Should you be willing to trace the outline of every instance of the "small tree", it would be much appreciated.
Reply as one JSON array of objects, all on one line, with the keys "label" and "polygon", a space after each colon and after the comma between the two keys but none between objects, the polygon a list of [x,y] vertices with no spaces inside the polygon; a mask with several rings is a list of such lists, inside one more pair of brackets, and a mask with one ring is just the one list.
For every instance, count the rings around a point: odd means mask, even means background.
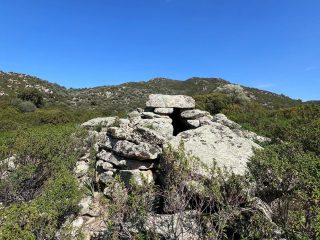
[{"label": "small tree", "polygon": [[32,88],[26,88],[18,93],[18,98],[19,98],[24,101],[29,101],[33,103],[36,107],[40,107],[43,106],[44,102],[43,101],[43,95],[39,90]]}]

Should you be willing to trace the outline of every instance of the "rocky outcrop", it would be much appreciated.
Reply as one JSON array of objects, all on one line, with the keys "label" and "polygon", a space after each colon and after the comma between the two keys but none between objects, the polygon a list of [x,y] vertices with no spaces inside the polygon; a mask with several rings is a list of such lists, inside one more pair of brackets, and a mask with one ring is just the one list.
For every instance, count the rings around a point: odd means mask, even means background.
[{"label": "rocky outcrop", "polygon": [[[96,150],[98,151],[96,167],[97,171],[97,180],[105,184],[116,175],[123,177],[126,182],[130,176],[134,179],[139,179],[139,171],[154,170],[160,158],[164,146],[172,145],[176,150],[182,141],[188,155],[198,158],[208,169],[217,163],[218,167],[229,170],[236,174],[244,175],[247,169],[246,164],[248,160],[253,154],[254,148],[261,148],[254,140],[260,137],[255,134],[241,129],[241,126],[231,121],[222,114],[211,116],[208,112],[196,109],[194,109],[195,102],[191,97],[178,95],[179,96],[161,95],[150,95],[145,110],[138,109],[128,114],[128,119],[118,119],[117,122],[123,123],[114,126],[115,119],[111,118],[100,118],[91,120],[84,124],[85,127],[103,123],[104,127],[100,133],[96,132],[97,139]],[[78,165],[80,175],[86,170],[86,166],[82,161]],[[197,170],[197,174],[205,175],[205,168]],[[174,136],[175,128],[183,129],[183,131]],[[148,179],[154,178],[155,174],[149,174]],[[142,175],[146,175],[145,171]]]},{"label": "rocky outcrop", "polygon": [[113,148],[113,151],[121,156],[138,160],[156,160],[161,152],[161,150],[158,146],[154,146],[148,143],[142,142],[138,144],[125,140],[123,141],[118,141]]},{"label": "rocky outcrop", "polygon": [[[268,141],[268,139],[251,132],[242,129],[241,126],[231,121],[223,113],[212,116],[206,111],[195,109],[195,101],[191,97],[179,95],[175,96],[154,94],[149,97],[145,110],[139,109],[130,112],[127,119],[122,119],[110,117],[93,119],[81,125],[89,130],[89,137],[94,143],[94,148],[97,152],[95,159],[95,170],[96,176],[93,183],[102,186],[102,191],[106,196],[110,195],[110,184],[117,176],[128,186],[132,181],[141,186],[156,182],[160,178],[158,168],[164,149],[169,146],[177,150],[182,143],[186,154],[199,160],[202,164],[194,170],[194,174],[206,177],[208,169],[216,165],[220,168],[238,175],[244,176],[247,171],[247,162],[254,153],[254,149],[262,148],[258,143]],[[144,227],[146,232],[152,229],[158,234],[166,239],[198,239],[196,232],[199,228],[193,220],[194,215],[191,211],[170,215],[150,213],[147,218]],[[100,235],[91,223],[101,224],[101,215],[94,216],[96,212],[87,208],[94,199],[87,198],[81,202],[82,207],[80,219],[75,220],[76,225],[81,222],[85,229],[91,229],[87,236]],[[87,180],[87,173],[89,169],[89,156],[85,156],[78,161],[75,173],[82,181]],[[173,225],[177,233],[171,231]],[[85,218],[90,214],[90,220]]]},{"label": "rocky outcrop", "polygon": [[81,126],[89,129],[93,129],[98,126],[104,127],[108,127],[113,125],[115,123],[116,119],[116,117],[102,117],[98,118],[92,119],[82,124]]},{"label": "rocky outcrop", "polygon": [[[146,105],[146,110],[138,109],[128,114],[128,119],[117,119],[113,117],[101,118],[92,119],[81,126],[91,129],[99,125],[103,127],[101,132],[92,131],[91,134],[95,136],[97,142],[94,148],[98,151],[96,168],[101,180],[105,183],[108,178],[117,175],[121,176],[129,174],[122,174],[122,171],[136,171],[154,169],[158,160],[162,153],[163,146],[171,145],[176,149],[183,141],[186,152],[192,156],[199,158],[202,163],[210,168],[215,162],[221,168],[229,170],[236,174],[244,175],[247,169],[246,164],[248,160],[253,154],[254,148],[262,148],[255,142],[263,142],[269,140],[253,133],[242,129],[241,126],[228,119],[225,115],[219,114],[212,116],[206,111],[195,109],[195,101],[191,97],[179,95],[173,96],[167,95],[151,94]],[[80,161],[77,165],[77,175],[82,175],[87,169],[86,161]],[[204,169],[199,169],[198,173],[204,174]],[[176,131],[178,128],[184,130],[180,133]],[[173,136],[175,131],[178,136]]]},{"label": "rocky outcrop", "polygon": [[172,114],[174,110],[174,108],[155,108],[154,111],[155,113],[160,114],[169,115],[167,114]]},{"label": "rocky outcrop", "polygon": [[191,110],[185,110],[181,112],[181,117],[185,119],[199,119],[201,117],[207,117],[212,119],[212,116],[210,116],[210,113],[206,111],[202,111],[197,109],[193,109]]},{"label": "rocky outcrop", "polygon": [[195,100],[192,98],[188,96],[180,95],[170,95],[154,94],[149,95],[149,99],[146,104],[146,107],[155,108],[177,108],[184,109],[195,108]]},{"label": "rocky outcrop", "polygon": [[[238,175],[244,175],[247,169],[246,164],[249,159],[254,155],[254,149],[262,148],[260,146],[249,139],[240,136],[227,126],[217,123],[211,123],[210,125],[206,125],[195,129],[186,131],[179,134],[168,143],[178,150],[181,142],[183,142],[185,151],[188,154],[200,160],[206,167],[211,168],[216,164],[222,169],[226,169]],[[198,169],[198,173],[204,176],[206,171],[203,167],[202,169]]]}]

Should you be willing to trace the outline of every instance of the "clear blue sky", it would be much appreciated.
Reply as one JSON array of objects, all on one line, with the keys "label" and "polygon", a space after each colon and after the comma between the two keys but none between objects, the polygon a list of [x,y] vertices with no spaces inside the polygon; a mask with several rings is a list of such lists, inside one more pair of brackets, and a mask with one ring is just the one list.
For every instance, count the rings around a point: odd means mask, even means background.
[{"label": "clear blue sky", "polygon": [[193,76],[212,77],[220,77],[235,83],[256,87],[306,100],[313,99],[320,99],[320,0],[89,0],[0,0],[0,70],[27,73],[69,87],[88,87],[115,84],[130,81],[140,81],[159,76],[182,80]]}]

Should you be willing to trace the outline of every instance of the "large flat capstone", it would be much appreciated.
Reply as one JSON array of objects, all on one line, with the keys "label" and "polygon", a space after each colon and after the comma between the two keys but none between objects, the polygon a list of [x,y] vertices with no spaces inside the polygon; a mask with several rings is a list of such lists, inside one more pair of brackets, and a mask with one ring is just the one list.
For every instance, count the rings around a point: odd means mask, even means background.
[{"label": "large flat capstone", "polygon": [[146,107],[155,108],[176,108],[187,109],[191,109],[195,108],[195,101],[192,97],[183,95],[170,95],[154,94],[149,95],[149,99],[146,104]]}]

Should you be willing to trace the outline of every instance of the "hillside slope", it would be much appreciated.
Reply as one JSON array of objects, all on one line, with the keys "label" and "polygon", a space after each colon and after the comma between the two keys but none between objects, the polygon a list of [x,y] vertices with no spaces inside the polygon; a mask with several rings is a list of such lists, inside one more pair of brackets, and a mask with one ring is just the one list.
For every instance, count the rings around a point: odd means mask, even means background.
[{"label": "hillside slope", "polygon": [[[155,78],[149,81],[135,82],[130,82],[119,85],[111,86],[104,86],[92,88],[72,89],[67,89],[57,84],[42,80],[36,77],[23,74],[8,72],[0,72],[0,100],[9,100],[15,97],[20,90],[27,88],[33,88],[37,89],[43,93],[46,103],[50,105],[61,105],[70,106],[78,108],[95,109],[103,109],[107,112],[126,112],[138,106],[142,108],[150,93],[167,94],[182,94],[191,96],[211,93],[220,87],[231,83],[227,81],[219,78],[200,78],[196,77],[181,81],[163,78]],[[273,93],[253,88],[244,87],[246,95],[255,101],[267,107],[276,108],[290,107],[300,105],[302,101],[294,100],[286,96]]]}]

